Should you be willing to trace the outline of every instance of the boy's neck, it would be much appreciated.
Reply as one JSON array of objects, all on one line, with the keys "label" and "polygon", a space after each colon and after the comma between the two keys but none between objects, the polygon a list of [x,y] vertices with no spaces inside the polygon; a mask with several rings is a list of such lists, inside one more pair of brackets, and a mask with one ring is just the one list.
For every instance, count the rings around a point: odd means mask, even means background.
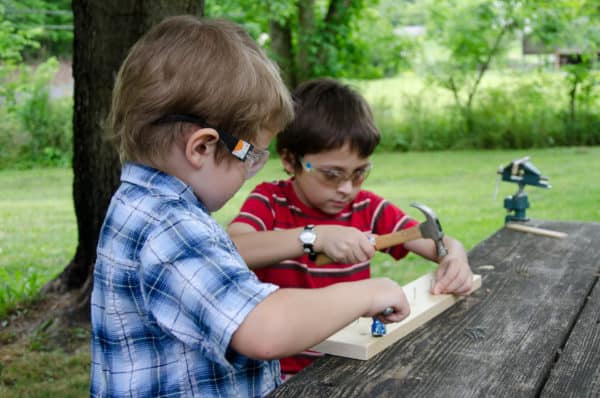
[{"label": "boy's neck", "polygon": [[174,145],[172,145],[170,150],[165,153],[162,157],[154,159],[144,159],[137,162],[139,163],[148,166],[175,177],[187,184],[190,185],[189,177],[193,171],[190,166],[181,150]]}]

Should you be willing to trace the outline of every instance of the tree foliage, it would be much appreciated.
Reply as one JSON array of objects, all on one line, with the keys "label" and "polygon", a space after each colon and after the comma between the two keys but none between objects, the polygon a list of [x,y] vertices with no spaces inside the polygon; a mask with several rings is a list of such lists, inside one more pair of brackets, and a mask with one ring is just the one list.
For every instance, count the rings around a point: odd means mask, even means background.
[{"label": "tree foliage", "polygon": [[31,47],[21,49],[27,56],[37,58],[44,58],[50,55],[70,57],[72,51],[73,37],[73,19],[70,0],[0,0],[0,7],[4,8],[6,19],[21,31],[29,32],[32,38],[39,42],[40,46],[36,46],[36,51],[32,51]]},{"label": "tree foliage", "polygon": [[590,107],[598,97],[593,87],[598,85],[598,74],[594,71],[600,57],[600,6],[596,0],[559,0],[549,3],[539,0],[528,2],[527,33],[546,47],[554,49],[557,55],[563,54],[567,63],[561,68],[565,73],[565,80],[569,99],[567,115],[569,124],[576,130],[578,122],[578,109]]},{"label": "tree foliage", "polygon": [[429,66],[430,75],[435,82],[451,91],[454,97],[456,106],[460,109],[463,115],[467,132],[472,130],[471,113],[474,99],[483,78],[495,59],[506,51],[509,41],[520,24],[521,19],[521,2],[516,0],[499,0],[492,2],[485,0],[433,0],[428,3],[427,36],[445,50],[446,56]]},{"label": "tree foliage", "polygon": [[22,60],[22,51],[28,48],[35,48],[39,47],[39,43],[35,40],[40,28],[30,28],[26,29],[17,25],[6,16],[6,8],[4,4],[0,3],[0,68],[5,68],[9,65],[13,65]]},{"label": "tree foliage", "polygon": [[408,41],[394,34],[392,24],[382,17],[378,1],[370,2],[363,0],[275,0],[268,2],[257,2],[250,0],[227,0],[219,2],[208,2],[206,6],[207,14],[213,16],[226,16],[245,26],[258,42],[265,45],[274,59],[278,62],[288,86],[292,87],[304,80],[319,76],[366,78],[382,77],[395,74],[403,63],[405,51],[409,46]]},{"label": "tree foliage", "polygon": [[576,124],[578,106],[591,105],[595,99],[593,87],[597,84],[596,75],[593,71],[600,51],[600,8],[595,0],[560,0],[549,2],[542,0],[497,0],[492,2],[484,0],[431,0],[428,7],[427,30],[428,36],[446,51],[446,56],[443,60],[436,59],[429,69],[430,75],[434,81],[452,92],[457,108],[461,110],[467,132],[472,131],[472,107],[479,85],[494,61],[506,53],[507,44],[520,35],[526,35],[542,46],[555,51],[555,55],[566,54],[567,64],[561,68],[564,72],[569,101],[567,114],[571,123]]}]

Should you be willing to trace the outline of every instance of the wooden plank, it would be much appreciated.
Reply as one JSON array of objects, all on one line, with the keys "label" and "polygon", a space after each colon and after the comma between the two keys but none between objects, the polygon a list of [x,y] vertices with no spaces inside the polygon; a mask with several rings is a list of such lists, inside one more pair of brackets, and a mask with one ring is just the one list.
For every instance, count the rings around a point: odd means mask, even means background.
[{"label": "wooden plank", "polygon": [[541,397],[558,397],[562,398],[567,396],[578,397],[600,397],[600,316],[599,312],[600,304],[600,284],[596,276],[596,283],[574,328],[571,333],[566,345],[560,354],[558,362],[551,371],[551,375],[542,392]]},{"label": "wooden plank", "polygon": [[506,228],[528,233],[531,233],[539,235],[544,236],[560,239],[567,237],[567,234],[563,232],[550,230],[546,229],[533,227],[528,225],[513,223],[507,223],[505,226]]},{"label": "wooden plank", "polygon": [[[371,329],[372,318],[360,318],[313,348],[314,350],[333,355],[363,360],[367,360],[452,306],[463,298],[450,294],[433,295],[429,291],[435,279],[433,273],[429,273],[409,283],[403,287],[411,306],[411,313],[407,318],[400,322],[387,325],[387,335],[380,337],[372,337]],[[481,276],[475,274],[473,292],[481,287]]]},{"label": "wooden plank", "polygon": [[[561,348],[566,342],[600,270],[597,248],[600,237],[600,223],[532,221],[533,226],[566,232],[569,236],[564,239],[553,239],[503,228],[468,252],[473,271],[482,275],[482,288],[368,361],[363,361],[326,355],[274,391],[272,397],[326,396],[330,398],[374,396],[379,397],[465,397],[500,396],[537,397],[542,390]],[[492,270],[487,264],[495,265]]]}]

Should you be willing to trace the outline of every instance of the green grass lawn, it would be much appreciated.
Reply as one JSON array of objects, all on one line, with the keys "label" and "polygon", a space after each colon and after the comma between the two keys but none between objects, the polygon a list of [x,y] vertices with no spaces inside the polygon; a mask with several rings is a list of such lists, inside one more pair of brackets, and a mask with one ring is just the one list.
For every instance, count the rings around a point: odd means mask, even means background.
[{"label": "green grass lawn", "polygon": [[[573,220],[600,222],[600,147],[587,148],[564,148],[518,151],[458,151],[415,153],[381,153],[372,157],[374,168],[364,187],[386,197],[419,220],[424,219],[419,211],[408,205],[414,201],[424,203],[436,211],[446,234],[457,238],[469,249],[501,227],[504,221],[503,197],[516,192],[516,184],[500,182],[497,198],[493,199],[498,167],[528,154],[535,166],[550,179],[552,189],[526,187],[531,205],[527,215],[536,219]],[[72,171],[68,169],[40,169],[25,171],[0,171],[0,277],[1,289],[12,289],[16,292],[26,292],[28,284],[40,284],[60,272],[75,252],[77,233],[71,193]],[[4,363],[4,357],[0,357],[0,397],[82,396],[87,394],[88,366],[89,357],[85,349],[71,357],[58,352],[26,352],[14,355],[9,363]],[[398,263],[383,255],[378,255],[374,262],[373,274],[389,276],[404,283],[433,268],[431,263],[412,255]],[[269,180],[286,177],[278,160],[273,158],[262,173],[247,183],[237,195],[214,216],[225,225],[236,213],[249,190],[262,179]]]},{"label": "green grass lawn", "polygon": [[[406,113],[406,100],[410,98],[420,98],[428,103],[430,110],[454,104],[455,100],[451,91],[440,86],[413,71],[406,71],[396,76],[373,80],[348,80],[352,87],[356,87],[372,106],[383,100],[392,107],[395,113]],[[490,88],[521,86],[530,83],[536,79],[544,79],[545,88],[554,94],[558,94],[557,101],[566,101],[566,90],[561,90],[561,85],[564,75],[554,71],[539,71],[533,74],[530,70],[524,71],[503,69],[488,71],[481,82],[478,93]]]},{"label": "green grass lawn", "polygon": [[[493,201],[498,167],[518,157],[529,155],[535,166],[550,179],[551,189],[526,187],[531,204],[528,215],[533,218],[590,221],[600,221],[600,158],[600,147],[509,151],[459,151],[412,153],[379,153],[372,157],[374,168],[364,187],[387,198],[418,219],[422,219],[420,212],[408,205],[414,201],[424,203],[436,211],[446,233],[461,240],[468,249],[502,226],[504,214],[502,198],[516,191],[516,184],[500,182],[497,198]],[[30,269],[42,279],[48,279],[60,272],[70,259],[76,247],[77,233],[71,193],[72,173],[71,169],[0,170],[0,269],[9,274],[17,272],[24,274]],[[213,215],[224,225],[234,216],[251,188],[262,179],[269,180],[286,177],[278,160],[273,158],[259,175],[244,185],[238,194],[222,209]],[[405,276],[405,269],[420,262],[414,257],[393,266],[386,257],[379,257],[375,263],[374,275],[387,274],[403,283],[415,275]]]},{"label": "green grass lawn", "polygon": [[31,267],[40,273],[49,277],[60,271],[74,252],[77,237],[72,198],[72,171],[68,169],[39,169],[26,171],[12,170],[0,171],[0,217],[2,221],[0,225],[0,267],[11,273],[17,270],[24,271]]}]

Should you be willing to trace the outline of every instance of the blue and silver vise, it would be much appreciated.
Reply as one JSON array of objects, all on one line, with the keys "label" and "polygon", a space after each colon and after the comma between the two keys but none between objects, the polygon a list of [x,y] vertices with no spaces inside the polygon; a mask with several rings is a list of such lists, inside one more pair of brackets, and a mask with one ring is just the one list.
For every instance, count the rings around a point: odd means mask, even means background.
[{"label": "blue and silver vise", "polygon": [[524,191],[525,184],[545,188],[552,188],[548,182],[548,178],[541,175],[540,171],[529,161],[529,156],[518,159],[515,159],[505,167],[500,166],[497,173],[501,176],[502,180],[518,184],[519,188],[515,194],[511,196],[507,196],[504,200],[504,207],[508,213],[505,218],[505,222],[518,221],[526,221],[530,220],[526,216],[526,209],[530,207],[527,194]]}]

